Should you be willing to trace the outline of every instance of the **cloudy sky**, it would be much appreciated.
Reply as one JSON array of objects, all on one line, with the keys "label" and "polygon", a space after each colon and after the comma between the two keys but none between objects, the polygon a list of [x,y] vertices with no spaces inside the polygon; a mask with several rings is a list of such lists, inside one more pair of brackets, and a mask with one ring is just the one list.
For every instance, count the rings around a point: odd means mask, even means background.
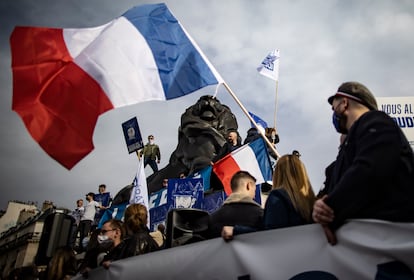
[{"label": "cloudy sky", "polygon": [[[294,148],[300,151],[315,190],[319,189],[324,179],[324,169],[335,157],[339,139],[331,124],[331,110],[326,100],[342,82],[352,80],[363,82],[377,97],[413,95],[414,51],[414,2],[410,0],[351,0],[347,1],[333,0],[245,0],[173,0],[164,2],[192,36],[246,108],[274,125],[276,87],[275,82],[257,73],[256,68],[271,49],[280,48],[280,77],[277,89],[276,125],[281,141],[277,148],[280,154],[290,153]],[[1,0],[0,5],[1,28],[0,33],[0,115],[1,131],[0,160],[0,209],[6,209],[8,200],[36,201],[40,204],[45,200],[50,200],[60,207],[74,208],[76,199],[84,197],[85,192],[96,191],[99,184],[105,183],[112,195],[131,182],[136,172],[138,162],[135,154],[128,154],[120,123],[137,116],[143,136],[154,134],[162,152],[161,168],[166,165],[177,144],[177,132],[181,114],[204,94],[214,94],[214,88],[205,88],[187,96],[167,102],[147,102],[107,112],[99,118],[93,137],[95,149],[70,171],[48,156],[29,135],[17,113],[11,110],[12,98],[12,80],[9,39],[15,25],[76,28],[99,26],[119,16],[133,6],[160,1],[118,0]],[[230,107],[237,118],[241,135],[245,137],[249,122],[231,96],[221,86],[217,98]],[[146,172],[149,176],[152,172],[147,166]]]}]

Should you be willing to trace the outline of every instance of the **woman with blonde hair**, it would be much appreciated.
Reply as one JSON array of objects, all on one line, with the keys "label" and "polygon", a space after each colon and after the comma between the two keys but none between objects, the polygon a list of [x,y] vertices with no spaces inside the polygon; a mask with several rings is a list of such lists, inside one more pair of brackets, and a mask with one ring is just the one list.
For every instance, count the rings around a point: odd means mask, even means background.
[{"label": "woman with blonde hair", "polygon": [[283,155],[277,162],[273,175],[273,182],[272,191],[270,192],[265,205],[264,218],[264,229],[270,229],[281,228],[312,223],[312,215],[313,205],[316,199],[305,167],[297,155]]},{"label": "woman with blonde hair", "polygon": [[262,228],[258,229],[238,225],[232,226],[224,226],[221,233],[222,237],[226,240],[232,240],[234,235],[251,232],[259,230],[264,230],[281,228],[308,224],[313,222],[312,217],[313,205],[316,199],[305,167],[298,155],[292,154],[281,156],[277,163],[273,175],[273,185],[265,204],[263,222]]}]

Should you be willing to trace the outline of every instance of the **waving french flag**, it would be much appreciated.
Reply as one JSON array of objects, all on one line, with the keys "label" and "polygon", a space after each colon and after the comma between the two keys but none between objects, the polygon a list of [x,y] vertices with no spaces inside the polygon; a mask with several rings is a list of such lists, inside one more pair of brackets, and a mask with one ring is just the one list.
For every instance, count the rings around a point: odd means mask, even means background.
[{"label": "waving french flag", "polygon": [[244,145],[241,147],[235,150],[218,161],[213,166],[213,171],[222,182],[226,195],[230,195],[232,193],[230,183],[232,177],[237,171],[241,170],[249,172],[252,176],[256,178],[256,184],[260,184],[270,180],[272,180],[272,170],[268,152],[263,139],[259,138],[254,141]]},{"label": "waving french flag", "polygon": [[164,4],[150,4],[132,8],[119,17],[104,25],[92,28],[70,29],[27,27],[16,27],[10,37],[13,77],[13,100],[12,109],[18,113],[32,136],[48,154],[64,166],[70,169],[93,149],[92,135],[98,116],[111,109],[151,100],[167,100],[186,95],[208,85],[224,83],[221,77],[196,44]]}]

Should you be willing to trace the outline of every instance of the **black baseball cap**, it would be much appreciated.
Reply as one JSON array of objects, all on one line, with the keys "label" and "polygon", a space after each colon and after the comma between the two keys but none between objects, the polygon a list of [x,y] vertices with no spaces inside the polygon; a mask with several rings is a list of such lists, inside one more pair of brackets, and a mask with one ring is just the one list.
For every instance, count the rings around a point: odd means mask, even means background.
[{"label": "black baseball cap", "polygon": [[328,98],[328,102],[331,106],[335,97],[346,97],[351,99],[365,106],[371,110],[378,110],[377,102],[375,98],[368,88],[362,84],[358,82],[344,82],[338,89],[336,93]]}]

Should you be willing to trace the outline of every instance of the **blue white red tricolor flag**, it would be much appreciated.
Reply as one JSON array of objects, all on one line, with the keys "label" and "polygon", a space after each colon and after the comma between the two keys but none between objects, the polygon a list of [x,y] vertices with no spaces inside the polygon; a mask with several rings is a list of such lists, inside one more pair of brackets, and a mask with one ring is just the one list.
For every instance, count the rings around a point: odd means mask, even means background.
[{"label": "blue white red tricolor flag", "polygon": [[12,109],[19,114],[30,134],[49,155],[69,170],[94,149],[92,135],[99,115],[112,109],[151,100],[167,100],[183,96],[209,85],[224,83],[221,77],[196,44],[169,10],[165,4],[149,4],[132,8],[119,17],[101,26],[89,28],[73,29],[30,27],[15,27],[10,38],[13,78],[13,100]]},{"label": "blue white red tricolor flag", "polygon": [[280,50],[273,50],[266,56],[260,65],[257,69],[258,72],[263,75],[267,77],[276,81],[278,81],[279,73],[279,72]]},{"label": "blue white red tricolor flag", "polygon": [[232,177],[237,171],[241,170],[249,172],[252,176],[256,178],[256,184],[260,184],[272,179],[272,169],[268,153],[263,139],[260,138],[241,147],[227,155],[213,165],[213,170],[222,183],[226,194],[230,196],[231,192],[230,182]]}]

